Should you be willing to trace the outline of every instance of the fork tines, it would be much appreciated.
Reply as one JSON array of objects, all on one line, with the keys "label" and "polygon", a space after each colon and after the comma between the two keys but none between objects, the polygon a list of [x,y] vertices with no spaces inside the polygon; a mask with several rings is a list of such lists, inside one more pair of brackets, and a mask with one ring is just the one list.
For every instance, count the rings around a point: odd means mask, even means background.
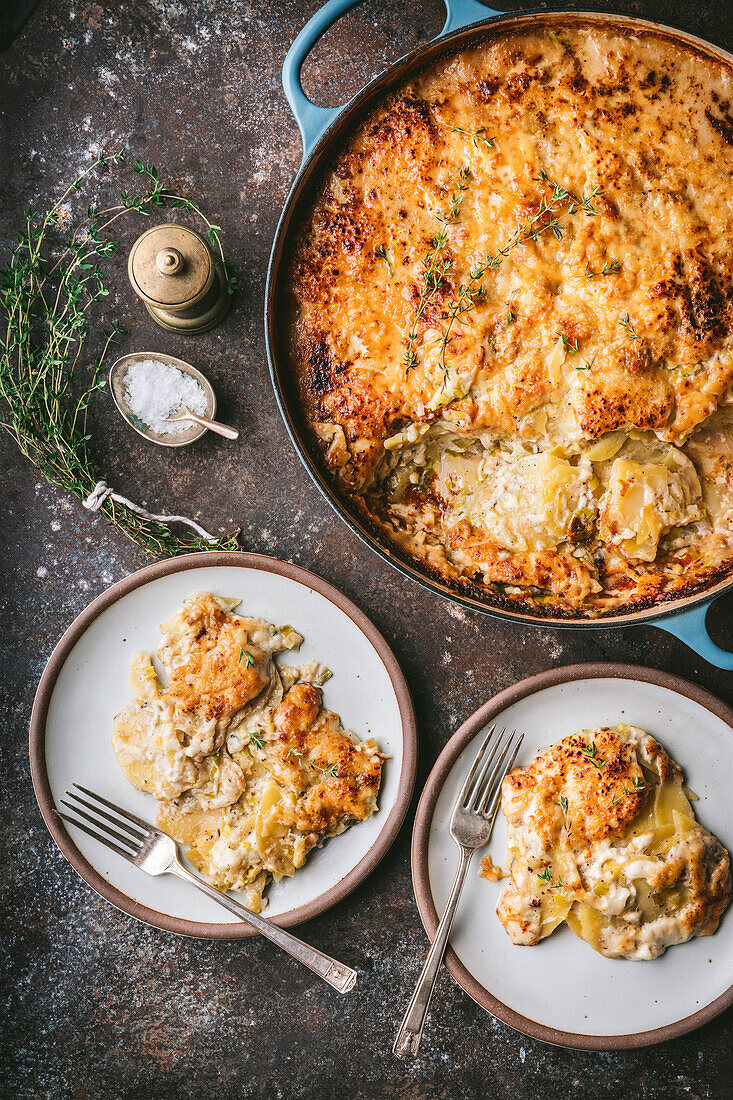
[{"label": "fork tines", "polygon": [[492,724],[469,772],[456,802],[456,807],[460,806],[466,811],[490,816],[495,811],[500,795],[500,784],[505,775],[510,771],[523,740],[523,733],[517,737],[515,730],[507,736],[505,728],[495,737],[495,726]]},{"label": "fork tines", "polygon": [[[85,787],[74,784],[76,789],[86,795],[86,799],[70,791],[66,791],[66,798],[73,801],[61,800],[61,804],[84,820],[78,820],[59,810],[56,811],[59,817],[73,825],[125,858],[131,861],[138,855],[143,844],[153,830],[146,822]],[[107,807],[112,813],[107,812],[102,806]]]}]

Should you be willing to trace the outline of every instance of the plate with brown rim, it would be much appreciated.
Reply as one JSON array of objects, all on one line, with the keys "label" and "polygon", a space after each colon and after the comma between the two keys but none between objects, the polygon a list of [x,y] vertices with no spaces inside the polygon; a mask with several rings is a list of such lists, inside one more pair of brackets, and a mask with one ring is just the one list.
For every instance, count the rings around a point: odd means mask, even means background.
[{"label": "plate with brown rim", "polygon": [[[640,1047],[683,1035],[711,1019],[733,1003],[733,914],[725,913],[716,934],[671,947],[655,961],[634,961],[603,958],[563,926],[534,947],[513,946],[494,911],[504,884],[479,878],[479,857],[471,864],[445,961],[450,974],[479,1005],[520,1032],[549,1043],[577,1049],[612,1050]],[[539,749],[578,729],[624,722],[640,726],[657,737],[683,769],[686,783],[697,793],[696,816],[730,850],[733,846],[730,806],[730,777],[733,760],[733,711],[710,694],[680,678],[653,670],[618,664],[586,664],[548,671],[524,680],[488,701],[460,727],[441,753],[431,773],[418,807],[412,841],[413,884],[422,921],[432,941],[457,867],[457,849],[447,830],[453,804],[487,723],[522,731],[526,736],[517,764],[527,764]],[[498,866],[505,864],[507,838],[504,817],[499,813],[491,840],[485,851]]]},{"label": "plate with brown rim", "polygon": [[295,877],[270,884],[265,915],[286,928],[322,913],[351,892],[375,868],[395,838],[408,808],[416,770],[417,742],[414,713],[407,683],[386,641],[364,614],[335,588],[307,570],[269,557],[243,553],[192,554],[150,566],[117,583],[92,602],[67,630],[51,656],[39,684],[31,718],[30,759],[35,792],[47,827],[66,859],[96,892],[124,912],[162,930],[203,938],[239,938],[254,934],[247,925],[232,922],[226,911],[174,876],[149,877],[70,825],[68,831],[54,807],[73,782],[86,786],[153,822],[155,799],[131,786],[116,761],[111,745],[112,719],[129,699],[128,666],[133,651],[154,652],[159,642],[158,625],[174,613],[186,597],[200,590],[242,599],[241,613],[295,626],[304,636],[297,662],[318,658],[334,672],[324,689],[324,703],[362,738],[373,736],[389,758],[385,763],[378,812],[313,852]]}]

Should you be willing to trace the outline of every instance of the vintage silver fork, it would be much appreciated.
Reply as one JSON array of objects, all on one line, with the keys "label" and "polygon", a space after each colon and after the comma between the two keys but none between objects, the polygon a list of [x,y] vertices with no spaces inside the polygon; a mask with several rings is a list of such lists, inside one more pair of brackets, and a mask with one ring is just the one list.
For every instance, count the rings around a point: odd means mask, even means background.
[{"label": "vintage silver fork", "polygon": [[515,731],[508,737],[504,729],[496,738],[494,725],[488,731],[455,803],[449,831],[460,848],[460,862],[449,898],[419,979],[394,1043],[393,1054],[404,1060],[417,1055],[431,999],[470,861],[475,851],[487,843],[491,834],[500,799],[502,781],[513,765],[523,740],[523,734],[517,737]]},{"label": "vintage silver fork", "polygon": [[191,872],[181,863],[176,842],[156,827],[88,789],[74,783],[87,799],[67,790],[66,797],[74,802],[61,800],[61,804],[85,820],[80,822],[57,809],[57,814],[150,875],[172,873],[188,882],[309,968],[342,994],[350,991],[356,983],[357,972],[311,947],[281,928],[253,913],[227,895],[217,890]]}]

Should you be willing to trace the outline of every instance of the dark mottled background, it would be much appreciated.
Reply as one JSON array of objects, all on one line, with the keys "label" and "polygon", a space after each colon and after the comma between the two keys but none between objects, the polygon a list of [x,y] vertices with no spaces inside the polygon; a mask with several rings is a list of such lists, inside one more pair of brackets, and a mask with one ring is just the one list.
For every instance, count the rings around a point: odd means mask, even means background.
[{"label": "dark mottled background", "polygon": [[[32,793],[26,749],[28,718],[38,678],[57,639],[92,597],[149,560],[69,498],[50,488],[4,437],[1,441],[3,563],[2,786],[4,931],[2,1095],[18,1100],[161,1100],[198,1097],[352,1098],[595,1097],[613,1093],[659,1098],[731,1097],[731,1012],[689,1037],[650,1050],[618,1054],[571,1053],[528,1040],[485,1014],[445,975],[440,978],[421,1058],[406,1068],[390,1055],[394,1031],[427,945],[410,889],[409,822],[378,871],[344,903],[302,928],[306,939],[360,968],[358,991],[343,1000],[265,943],[226,944],[182,940],[143,926],[99,900],[65,863],[46,833]],[[370,615],[393,646],[411,683],[419,715],[422,756],[417,789],[452,730],[492,693],[547,667],[590,659],[633,661],[681,674],[733,701],[733,677],[710,668],[679,642],[651,627],[584,634],[507,626],[440,600],[385,566],[347,530],[307,479],[279,418],[267,376],[261,316],[266,261],[277,217],[300,158],[300,139],[280,89],[280,67],[287,48],[317,0],[127,0],[45,0],[13,46],[1,56],[0,251],[5,256],[28,204],[43,204],[103,147],[123,146],[187,187],[217,217],[243,286],[229,319],[211,335],[189,340],[156,330],[127,286],[122,259],[112,264],[105,314],[129,328],[123,351],[151,347],[193,360],[213,378],[224,416],[242,429],[235,446],[208,436],[193,449],[170,452],[143,445],[118,419],[104,394],[93,419],[95,457],[112,484],[155,509],[195,513],[209,529],[242,527],[242,546],[306,565],[340,587]],[[440,29],[443,11],[437,0],[370,1],[332,28],[306,64],[306,87],[325,104],[343,102],[369,76]],[[733,7],[728,3],[624,3],[586,5],[660,16],[733,48]],[[141,227],[139,222],[121,232],[126,247]]]}]

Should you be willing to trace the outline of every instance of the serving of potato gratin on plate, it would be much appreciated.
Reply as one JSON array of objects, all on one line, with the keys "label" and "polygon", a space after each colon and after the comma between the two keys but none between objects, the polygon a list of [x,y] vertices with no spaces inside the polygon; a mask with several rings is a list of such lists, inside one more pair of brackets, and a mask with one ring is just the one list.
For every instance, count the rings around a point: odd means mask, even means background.
[{"label": "serving of potato gratin on plate", "polygon": [[604,956],[653,960],[671,945],[714,933],[731,896],[730,856],[720,842],[696,821],[681,770],[655,738],[636,726],[620,724],[612,728],[584,729],[540,751],[529,765],[514,769],[503,782],[501,807],[507,820],[511,878],[496,910],[513,943],[532,946],[549,935],[563,922]]},{"label": "serving of potato gratin on plate", "polygon": [[244,891],[247,906],[257,913],[266,903],[262,893],[270,880],[293,875],[314,847],[376,811],[383,756],[373,738],[363,741],[342,726],[338,716],[322,707],[322,688],[331,673],[314,661],[300,667],[276,665],[276,654],[296,650],[304,639],[290,626],[277,627],[263,620],[232,613],[239,601],[203,593],[190,596],[162,628],[157,657],[168,679],[164,687],[149,654],[137,652],[132,659],[131,684],[135,697],[115,718],[112,741],[116,758],[132,785],[153,795],[158,803],[156,821],[163,830],[183,845],[188,859],[220,889]]},{"label": "serving of potato gratin on plate", "polygon": [[293,298],[289,359],[307,424],[335,486],[381,541],[396,546],[425,573],[486,604],[543,615],[594,617],[638,609],[689,594],[733,572],[733,75],[730,65],[655,34],[585,23],[581,17],[566,27],[487,32],[481,44],[436,62],[394,91],[358,128],[322,180],[294,251],[288,282]]}]

